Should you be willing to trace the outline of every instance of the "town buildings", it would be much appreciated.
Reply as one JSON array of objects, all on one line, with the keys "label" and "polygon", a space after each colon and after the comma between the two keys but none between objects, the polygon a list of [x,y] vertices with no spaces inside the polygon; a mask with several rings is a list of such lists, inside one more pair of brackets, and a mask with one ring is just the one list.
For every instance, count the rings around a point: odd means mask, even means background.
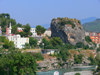
[{"label": "town buildings", "polygon": [[85,32],[86,37],[87,36],[90,36],[90,39],[97,44],[97,47],[99,47],[100,41],[100,33],[92,32]]},{"label": "town buildings", "polygon": [[42,34],[43,37],[47,36],[51,37],[51,30],[47,30],[43,33],[45,34]]},{"label": "town buildings", "polygon": [[23,32],[23,28],[18,27],[17,30],[19,32]]},{"label": "town buildings", "polygon": [[29,38],[27,37],[22,37],[18,34],[16,35],[9,35],[7,38],[10,40],[8,41],[13,41],[15,45],[15,48],[19,48],[20,49],[25,48],[25,43],[29,43]]},{"label": "town buildings", "polygon": [[32,32],[32,37],[34,37],[38,36],[35,30],[35,28],[31,28],[30,32]]},{"label": "town buildings", "polygon": [[27,37],[22,37],[18,34],[16,35],[12,35],[11,32],[12,27],[11,26],[11,22],[9,28],[5,29],[8,31],[6,31],[7,35],[7,39],[10,41],[13,41],[15,45],[15,48],[19,48],[20,49],[25,48],[25,43],[29,43],[29,38]]}]

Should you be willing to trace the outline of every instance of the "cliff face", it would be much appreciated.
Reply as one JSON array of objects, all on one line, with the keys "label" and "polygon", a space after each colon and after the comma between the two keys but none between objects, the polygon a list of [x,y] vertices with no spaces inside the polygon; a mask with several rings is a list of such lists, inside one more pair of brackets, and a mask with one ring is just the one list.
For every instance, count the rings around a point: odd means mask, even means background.
[{"label": "cliff face", "polygon": [[81,22],[75,19],[63,18],[56,18],[58,19],[53,19],[51,23],[51,29],[52,37],[60,37],[64,43],[68,43],[72,45],[74,45],[78,42],[85,42],[85,36],[83,28],[80,23]]}]

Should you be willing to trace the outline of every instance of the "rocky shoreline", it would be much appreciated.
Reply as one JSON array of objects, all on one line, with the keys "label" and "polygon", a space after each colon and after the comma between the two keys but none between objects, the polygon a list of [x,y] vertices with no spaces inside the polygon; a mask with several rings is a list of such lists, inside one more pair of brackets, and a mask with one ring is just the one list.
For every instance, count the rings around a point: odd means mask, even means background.
[{"label": "rocky shoreline", "polygon": [[74,72],[69,72],[62,74],[65,75],[75,75],[76,73],[80,73],[82,75],[93,75],[93,72],[91,71],[76,71]]}]

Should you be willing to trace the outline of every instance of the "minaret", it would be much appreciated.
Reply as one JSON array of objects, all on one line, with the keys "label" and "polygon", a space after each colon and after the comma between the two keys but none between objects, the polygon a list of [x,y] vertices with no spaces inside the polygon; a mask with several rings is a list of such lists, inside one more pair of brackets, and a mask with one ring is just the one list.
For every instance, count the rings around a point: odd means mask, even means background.
[{"label": "minaret", "polygon": [[11,23],[10,21],[9,30],[9,35],[11,35],[11,31],[12,27],[11,28]]}]

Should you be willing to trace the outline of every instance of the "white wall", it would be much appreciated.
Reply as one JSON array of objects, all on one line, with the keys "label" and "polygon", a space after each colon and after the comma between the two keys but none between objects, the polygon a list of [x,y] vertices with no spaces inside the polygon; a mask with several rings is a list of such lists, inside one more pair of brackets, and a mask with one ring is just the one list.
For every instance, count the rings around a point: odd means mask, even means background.
[{"label": "white wall", "polygon": [[25,43],[29,43],[29,38],[25,38],[20,36],[21,35],[14,35],[12,36],[8,36],[9,41],[14,41],[15,47],[20,49],[25,48],[22,46],[25,46]]}]

